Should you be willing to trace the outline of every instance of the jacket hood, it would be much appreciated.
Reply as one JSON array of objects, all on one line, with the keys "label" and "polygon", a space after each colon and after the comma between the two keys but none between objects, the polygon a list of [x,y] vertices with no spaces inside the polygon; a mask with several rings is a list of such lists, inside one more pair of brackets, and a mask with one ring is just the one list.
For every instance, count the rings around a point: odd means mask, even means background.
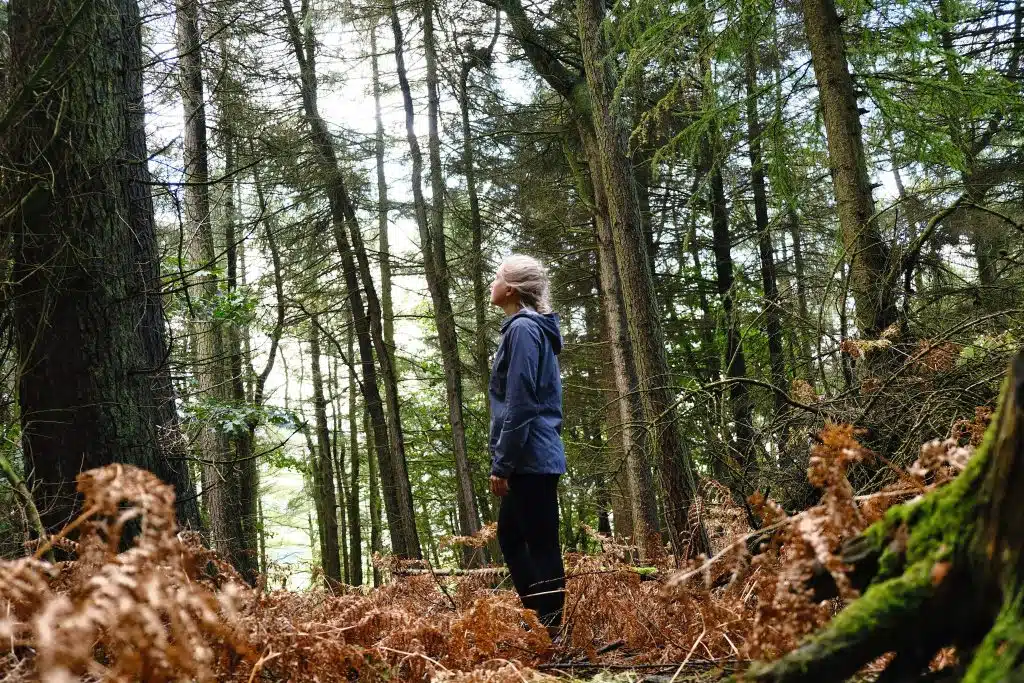
[{"label": "jacket hood", "polygon": [[537,324],[543,334],[547,337],[551,344],[553,352],[557,355],[561,352],[563,344],[563,339],[560,331],[559,322],[559,317],[557,313],[542,314],[530,308],[525,308],[514,315],[506,318],[502,323],[500,330],[503,333],[513,321],[524,317]]}]

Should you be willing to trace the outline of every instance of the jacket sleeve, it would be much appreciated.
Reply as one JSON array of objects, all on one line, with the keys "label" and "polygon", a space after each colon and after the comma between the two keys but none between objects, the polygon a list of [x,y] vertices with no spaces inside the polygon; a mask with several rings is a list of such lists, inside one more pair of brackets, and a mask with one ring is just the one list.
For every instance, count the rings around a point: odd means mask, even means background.
[{"label": "jacket sleeve", "polygon": [[511,474],[528,438],[531,424],[540,411],[537,393],[537,375],[541,344],[540,331],[535,323],[513,323],[506,332],[509,357],[505,396],[505,417],[494,448],[491,473],[496,476],[506,478]]}]

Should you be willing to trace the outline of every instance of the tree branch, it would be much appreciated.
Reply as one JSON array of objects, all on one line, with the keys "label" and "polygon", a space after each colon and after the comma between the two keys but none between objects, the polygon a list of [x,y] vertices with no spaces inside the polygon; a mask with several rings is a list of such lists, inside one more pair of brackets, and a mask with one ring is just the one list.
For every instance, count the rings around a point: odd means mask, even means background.
[{"label": "tree branch", "polygon": [[499,8],[505,12],[508,17],[515,36],[527,57],[538,73],[554,90],[568,100],[572,100],[575,88],[584,82],[582,74],[574,73],[562,63],[551,48],[547,46],[539,32],[528,18],[520,0],[479,0],[492,7]]}]

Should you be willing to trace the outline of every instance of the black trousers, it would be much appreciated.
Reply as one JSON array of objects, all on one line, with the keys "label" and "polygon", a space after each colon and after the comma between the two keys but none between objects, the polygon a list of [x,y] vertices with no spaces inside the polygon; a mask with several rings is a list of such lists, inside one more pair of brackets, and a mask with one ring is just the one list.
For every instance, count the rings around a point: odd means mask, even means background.
[{"label": "black trousers", "polygon": [[559,512],[557,496],[557,487],[560,474],[513,474],[509,479],[509,491],[502,500],[498,520],[498,540],[516,590],[525,608],[535,610],[545,626],[560,626],[564,602],[565,576],[559,539]]}]

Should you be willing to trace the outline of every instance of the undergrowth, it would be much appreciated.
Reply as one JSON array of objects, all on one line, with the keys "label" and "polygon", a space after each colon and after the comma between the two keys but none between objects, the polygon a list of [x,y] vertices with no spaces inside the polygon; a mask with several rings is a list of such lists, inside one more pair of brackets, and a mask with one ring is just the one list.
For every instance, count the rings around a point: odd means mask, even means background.
[{"label": "undergrowth", "polygon": [[[30,557],[0,563],[0,672],[7,681],[346,681],[445,681],[449,683],[500,683],[548,679],[578,663],[641,671],[676,671],[676,681],[695,680],[682,672],[745,660],[772,658],[791,650],[803,636],[824,624],[853,593],[837,554],[842,541],[856,535],[891,506],[948,482],[963,466],[971,451],[954,440],[929,443],[893,487],[857,498],[845,475],[850,465],[875,456],[858,444],[853,428],[829,424],[812,452],[808,478],[825,493],[817,507],[789,517],[773,502],[756,496],[752,503],[765,525],[757,535],[741,527],[745,516],[721,487],[709,483],[704,492],[708,528],[719,529],[715,555],[677,570],[670,556],[658,567],[658,580],[646,580],[619,559],[631,556],[627,549],[604,537],[602,554],[566,556],[568,578],[565,640],[555,647],[533,613],[521,611],[516,594],[487,575],[447,578],[430,574],[396,578],[380,589],[347,593],[264,591],[246,586],[229,566],[204,547],[196,533],[176,533],[173,490],[144,470],[118,464],[79,475],[84,512],[65,533],[49,540]],[[810,583],[824,573],[832,575],[841,598],[815,602]],[[53,564],[40,559],[51,545],[74,559]],[[966,423],[956,426],[962,440],[978,431]],[[123,549],[125,530],[131,530],[131,547]]]}]

